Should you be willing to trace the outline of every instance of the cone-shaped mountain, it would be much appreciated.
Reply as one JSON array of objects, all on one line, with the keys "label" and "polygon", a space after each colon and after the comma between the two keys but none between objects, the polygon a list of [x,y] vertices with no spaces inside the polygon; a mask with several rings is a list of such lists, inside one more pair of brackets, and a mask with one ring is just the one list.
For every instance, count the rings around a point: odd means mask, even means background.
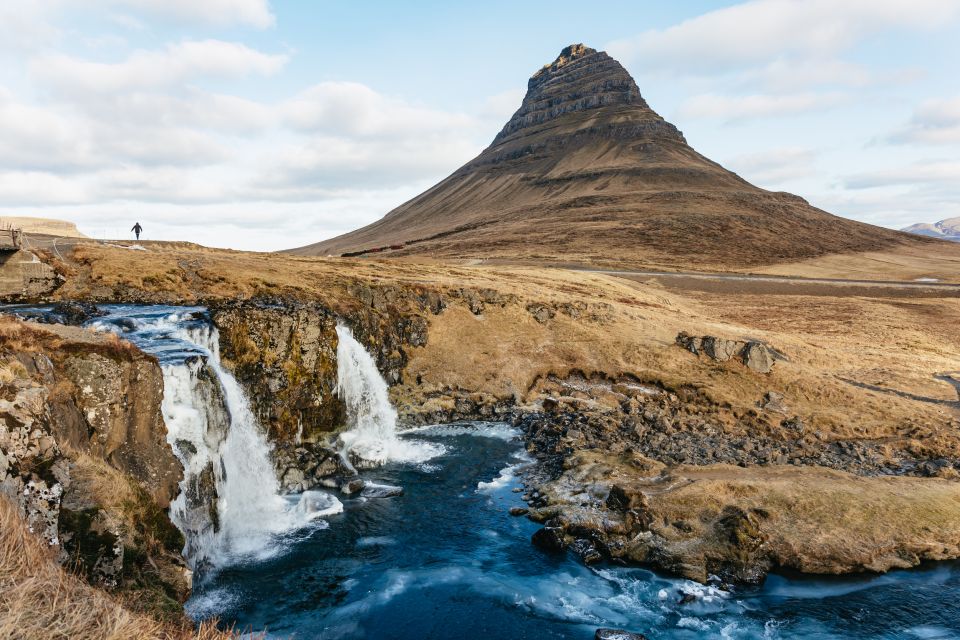
[{"label": "cone-shaped mountain", "polygon": [[557,59],[531,76],[523,103],[485,151],[438,184],[364,228],[292,252],[307,255],[374,254],[378,255],[525,260],[620,266],[649,265],[716,268],[767,264],[840,252],[874,250],[922,241],[907,235],[831,215],[788,193],[763,191],[695,151],[677,128],[648,107],[631,75],[608,54],[577,44],[564,48]]}]

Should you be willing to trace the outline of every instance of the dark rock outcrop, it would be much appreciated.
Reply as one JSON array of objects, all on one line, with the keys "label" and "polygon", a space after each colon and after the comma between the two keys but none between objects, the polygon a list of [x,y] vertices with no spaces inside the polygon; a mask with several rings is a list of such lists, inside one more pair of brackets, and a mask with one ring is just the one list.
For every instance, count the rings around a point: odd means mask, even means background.
[{"label": "dark rock outcrop", "polygon": [[772,369],[777,358],[775,352],[765,343],[758,341],[731,340],[713,336],[694,336],[682,331],[676,338],[676,344],[697,355],[703,354],[716,361],[723,362],[735,359],[757,373],[769,373]]}]

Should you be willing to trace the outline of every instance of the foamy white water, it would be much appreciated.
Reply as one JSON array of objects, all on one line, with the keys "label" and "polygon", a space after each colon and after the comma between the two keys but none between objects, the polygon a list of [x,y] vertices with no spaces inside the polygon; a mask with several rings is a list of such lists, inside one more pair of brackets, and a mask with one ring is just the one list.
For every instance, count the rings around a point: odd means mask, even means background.
[{"label": "foamy white water", "polygon": [[[157,321],[158,328],[167,329],[180,340],[193,345],[206,355],[206,363],[216,380],[202,380],[203,363],[199,358],[164,366],[164,394],[162,408],[167,428],[167,439],[184,465],[184,477],[180,494],[171,506],[171,517],[187,538],[185,554],[194,568],[223,565],[242,557],[271,555],[276,549],[274,536],[298,527],[319,516],[336,512],[333,497],[322,511],[314,508],[318,499],[312,495],[307,505],[292,504],[281,495],[279,483],[270,460],[271,447],[252,411],[244,391],[232,374],[221,366],[217,330],[209,326],[189,329],[177,326],[176,317]],[[216,505],[206,504],[206,494],[199,489],[210,482],[203,473],[211,474],[216,493]],[[211,384],[219,387],[214,393]]]},{"label": "foamy white water", "polygon": [[337,394],[346,404],[348,419],[348,429],[340,435],[341,450],[346,457],[353,457],[372,464],[382,464],[389,461],[413,463],[421,463],[443,453],[444,449],[441,445],[411,440],[401,440],[397,433],[397,414],[389,399],[387,384],[378,370],[372,357],[353,336],[349,328],[341,325],[336,328],[338,339],[338,371]]}]

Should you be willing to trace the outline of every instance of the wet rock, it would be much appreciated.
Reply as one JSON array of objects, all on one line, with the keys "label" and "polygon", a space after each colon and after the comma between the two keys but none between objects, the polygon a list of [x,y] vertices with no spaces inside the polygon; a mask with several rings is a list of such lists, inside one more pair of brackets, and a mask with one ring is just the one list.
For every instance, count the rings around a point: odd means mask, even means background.
[{"label": "wet rock", "polygon": [[596,631],[594,640],[648,640],[647,637],[641,634],[618,629],[601,628]]},{"label": "wet rock", "polygon": [[604,557],[592,540],[584,539],[580,538],[575,540],[570,546],[571,551],[579,557],[583,563],[589,565],[601,561]]},{"label": "wet rock", "polygon": [[684,605],[690,604],[696,602],[697,598],[695,594],[689,593],[681,592],[681,596],[679,600],[677,604]]},{"label": "wet rock", "polygon": [[292,491],[301,491],[306,489],[304,482],[305,478],[304,472],[300,469],[294,467],[286,470],[281,478],[281,485],[285,490]]},{"label": "wet rock", "polygon": [[511,507],[508,513],[512,516],[521,516],[525,515],[530,512],[528,508],[520,507]]},{"label": "wet rock", "polygon": [[548,552],[555,553],[560,553],[566,550],[567,545],[562,527],[543,527],[534,533],[531,540],[534,545]]},{"label": "wet rock", "polygon": [[117,318],[110,321],[112,325],[119,327],[122,331],[126,332],[130,332],[136,330],[137,326],[135,321],[129,318]]},{"label": "wet rock", "polygon": [[340,488],[341,492],[347,495],[351,495],[360,492],[366,485],[365,481],[358,477],[348,479],[341,483]]},{"label": "wet rock", "polygon": [[399,486],[385,485],[367,482],[361,491],[361,496],[368,498],[384,498],[401,496],[404,492],[403,488]]},{"label": "wet rock", "polygon": [[87,302],[75,301],[66,301],[55,304],[50,312],[51,317],[55,317],[59,323],[77,326],[81,325],[96,317],[106,315],[95,304]]}]

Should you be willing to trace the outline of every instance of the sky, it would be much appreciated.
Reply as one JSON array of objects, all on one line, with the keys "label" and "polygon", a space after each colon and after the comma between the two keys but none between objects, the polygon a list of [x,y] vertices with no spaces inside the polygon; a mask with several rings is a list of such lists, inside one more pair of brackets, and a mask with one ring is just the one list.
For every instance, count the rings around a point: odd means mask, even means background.
[{"label": "sky", "polygon": [[759,186],[796,193],[835,214],[893,228],[960,215],[960,0],[754,0],[743,2],[576,1],[514,2],[271,0],[0,0],[0,214],[71,219],[90,237],[127,238],[134,221],[142,222],[145,239],[190,240],[204,245],[270,251],[312,243],[370,223],[449,174],[485,148],[521,102],[528,77],[573,42],[610,52],[633,75],[650,107],[678,126],[695,149]]}]

